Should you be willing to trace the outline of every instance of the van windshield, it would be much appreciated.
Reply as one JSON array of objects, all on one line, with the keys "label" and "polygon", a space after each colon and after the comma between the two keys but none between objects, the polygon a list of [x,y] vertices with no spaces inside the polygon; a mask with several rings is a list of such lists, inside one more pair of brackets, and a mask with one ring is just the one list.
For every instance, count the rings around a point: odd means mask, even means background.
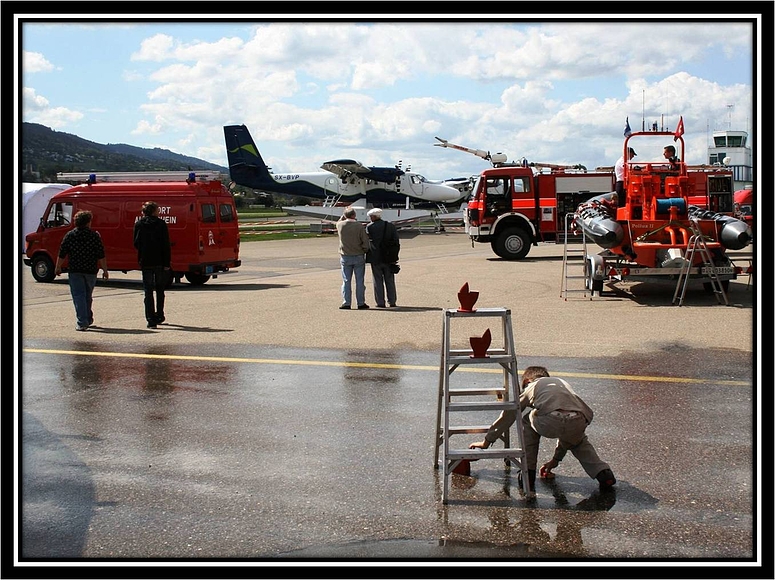
[{"label": "van windshield", "polygon": [[47,215],[45,218],[45,227],[50,228],[66,226],[70,225],[72,218],[72,210],[73,206],[71,202],[63,202],[52,204]]}]

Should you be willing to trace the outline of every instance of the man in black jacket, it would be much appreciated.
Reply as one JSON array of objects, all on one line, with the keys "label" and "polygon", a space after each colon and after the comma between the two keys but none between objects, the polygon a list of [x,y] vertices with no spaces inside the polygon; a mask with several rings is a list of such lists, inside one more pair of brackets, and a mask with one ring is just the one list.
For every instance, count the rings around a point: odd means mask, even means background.
[{"label": "man in black jacket", "polygon": [[138,252],[138,259],[142,272],[145,313],[148,328],[155,328],[164,321],[165,289],[168,282],[170,273],[171,251],[168,229],[166,222],[159,217],[159,205],[151,200],[143,204],[143,217],[136,222],[134,228],[134,245]]},{"label": "man in black jacket", "polygon": [[396,307],[396,297],[395,274],[398,270],[398,256],[400,245],[396,228],[393,224],[382,219],[382,209],[374,208],[367,213],[371,221],[365,228],[370,241],[370,261],[373,278],[374,294],[377,307],[386,308],[386,295],[389,307]]}]

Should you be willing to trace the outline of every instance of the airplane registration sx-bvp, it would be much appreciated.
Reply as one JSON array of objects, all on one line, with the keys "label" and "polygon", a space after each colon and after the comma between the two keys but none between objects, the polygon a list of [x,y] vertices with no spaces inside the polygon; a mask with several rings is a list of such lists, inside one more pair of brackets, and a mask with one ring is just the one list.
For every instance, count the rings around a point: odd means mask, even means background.
[{"label": "airplane registration sx-bvp", "polygon": [[408,225],[446,212],[442,204],[461,202],[466,194],[457,188],[428,180],[421,175],[398,167],[368,167],[355,160],[345,159],[324,162],[321,167],[326,171],[299,173],[272,173],[264,162],[245,124],[223,126],[231,180],[237,184],[265,192],[307,197],[324,200],[323,206],[293,206],[282,208],[292,215],[302,215],[318,218],[324,221],[337,221],[345,209],[337,203],[344,201],[356,208],[358,221],[368,221],[366,211],[371,207],[383,207],[383,218],[398,225]]}]

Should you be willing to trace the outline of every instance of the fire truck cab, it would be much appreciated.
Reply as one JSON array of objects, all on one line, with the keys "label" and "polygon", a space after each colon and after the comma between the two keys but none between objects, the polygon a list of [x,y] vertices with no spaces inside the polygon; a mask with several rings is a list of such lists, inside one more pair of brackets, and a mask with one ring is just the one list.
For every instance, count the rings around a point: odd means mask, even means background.
[{"label": "fire truck cab", "polygon": [[496,254],[505,260],[518,260],[526,257],[531,247],[541,242],[557,241],[559,233],[565,230],[564,221],[566,214],[573,213],[579,204],[596,195],[613,191],[614,177],[612,172],[587,173],[586,171],[544,164],[538,172],[528,165],[501,166],[484,170],[478,178],[464,213],[465,230],[473,242],[489,243]]},{"label": "fire truck cab", "polygon": [[[126,272],[140,269],[137,253],[133,243],[135,222],[141,218],[143,202],[154,201],[160,206],[159,217],[167,222],[171,246],[171,283],[185,277],[192,285],[200,285],[241,265],[239,254],[240,244],[238,220],[233,196],[220,180],[219,172],[150,172],[146,173],[59,173],[58,180],[82,182],[51,197],[36,231],[27,235],[24,263],[29,266],[36,282],[52,282],[55,277],[54,267],[63,236],[74,227],[73,218],[78,211],[89,210],[93,215],[91,228],[99,233],[104,245],[109,270]],[[67,272],[67,259],[61,270]]]}]

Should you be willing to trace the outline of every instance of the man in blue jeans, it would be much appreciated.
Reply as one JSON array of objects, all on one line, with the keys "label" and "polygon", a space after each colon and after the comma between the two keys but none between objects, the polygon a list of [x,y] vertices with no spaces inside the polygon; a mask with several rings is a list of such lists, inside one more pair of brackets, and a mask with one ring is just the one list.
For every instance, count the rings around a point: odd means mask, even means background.
[{"label": "man in blue jeans", "polygon": [[336,225],[339,239],[339,249],[341,269],[343,283],[341,289],[343,301],[339,309],[350,309],[352,298],[352,278],[355,277],[355,294],[358,309],[369,309],[365,301],[365,256],[370,244],[365,226],[356,220],[356,210],[351,207],[347,207]]},{"label": "man in blue jeans", "polygon": [[68,280],[77,320],[76,331],[85,331],[94,324],[92,305],[93,290],[96,284],[98,270],[102,268],[104,280],[109,277],[103,243],[98,232],[91,230],[92,213],[88,211],[78,211],[74,217],[75,228],[65,234],[61,243],[55,267],[55,275],[59,276],[62,272],[64,259],[68,257]]},{"label": "man in blue jeans", "polygon": [[144,202],[142,209],[143,217],[136,222],[134,228],[134,245],[138,252],[138,260],[141,268],[144,292],[144,304],[147,327],[153,329],[165,321],[164,307],[165,303],[165,289],[169,281],[171,257],[171,249],[167,223],[159,217],[159,205],[152,201]]}]

